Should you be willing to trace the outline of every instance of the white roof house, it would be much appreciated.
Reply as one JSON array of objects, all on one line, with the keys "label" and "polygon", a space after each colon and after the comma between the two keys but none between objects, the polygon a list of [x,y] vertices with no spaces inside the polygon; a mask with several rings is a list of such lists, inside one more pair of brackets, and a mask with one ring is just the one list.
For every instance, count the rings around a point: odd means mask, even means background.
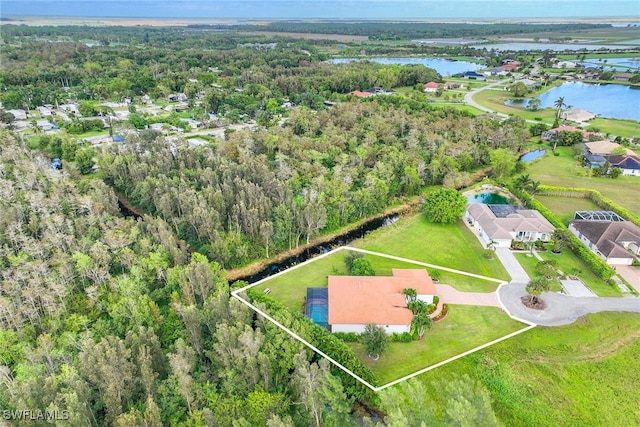
[{"label": "white roof house", "polygon": [[7,110],[7,112],[12,114],[16,120],[26,120],[27,118],[27,113],[25,110],[19,109],[10,109],[12,110]]},{"label": "white roof house", "polygon": [[508,205],[488,205],[479,203],[469,204],[465,213],[465,219],[478,230],[482,240],[487,246],[491,244],[497,247],[510,247],[512,240],[522,241],[526,242],[539,240],[544,241],[549,241],[554,230],[553,225],[536,210],[525,209],[520,206]]}]

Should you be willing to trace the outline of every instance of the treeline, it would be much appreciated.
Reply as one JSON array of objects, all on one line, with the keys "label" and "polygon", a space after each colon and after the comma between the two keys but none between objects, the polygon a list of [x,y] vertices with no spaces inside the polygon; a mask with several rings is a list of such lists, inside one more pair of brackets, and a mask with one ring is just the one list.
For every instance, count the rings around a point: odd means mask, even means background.
[{"label": "treeline", "polygon": [[[92,426],[183,425],[231,426],[352,425],[353,394],[346,395],[339,378],[331,374],[327,364],[271,323],[260,318],[231,296],[221,268],[198,253],[188,254],[185,243],[177,240],[165,221],[148,216],[137,221],[119,217],[113,192],[98,180],[78,180],[79,176],[70,166],[64,172],[52,171],[47,162],[32,158],[32,153],[4,131],[0,136],[0,280],[0,404],[3,410],[28,410],[57,415],[58,419],[38,420],[38,425]],[[32,425],[32,419],[14,420],[14,425]]]},{"label": "treeline", "polygon": [[515,157],[527,139],[526,122],[513,118],[502,123],[489,119],[477,119],[455,110],[431,110],[422,97],[415,99],[399,96],[381,96],[370,102],[341,103],[328,110],[313,113],[304,107],[293,110],[284,125],[259,130],[230,133],[213,147],[192,148],[186,142],[129,138],[127,145],[112,145],[105,149],[99,161],[102,173],[108,183],[145,211],[162,218],[174,228],[176,234],[225,268],[235,267],[281,250],[291,249],[321,233],[329,232],[381,211],[400,198],[419,194],[425,185],[444,184],[449,187],[460,187],[470,184],[472,171],[492,164],[491,152],[499,148]]},{"label": "treeline", "polygon": [[[433,38],[485,37],[512,34],[519,34],[585,30],[610,27],[610,24],[598,24],[576,23],[552,24],[493,23],[484,25],[460,23],[429,23],[407,22],[373,22],[369,21],[351,22],[294,22],[280,21],[253,25],[220,25],[212,27],[220,29],[232,29],[240,31],[269,31],[303,33],[338,34],[367,36],[371,39],[384,40]],[[196,26],[201,28],[206,26]]]}]

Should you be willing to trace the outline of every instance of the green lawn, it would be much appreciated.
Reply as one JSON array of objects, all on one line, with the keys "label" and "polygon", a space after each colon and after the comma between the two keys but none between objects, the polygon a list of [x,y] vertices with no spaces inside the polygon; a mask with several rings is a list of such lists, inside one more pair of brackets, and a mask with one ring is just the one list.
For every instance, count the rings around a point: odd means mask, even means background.
[{"label": "green lawn", "polygon": [[449,314],[445,319],[433,325],[432,329],[427,332],[423,340],[409,343],[390,343],[389,348],[377,361],[368,360],[362,345],[358,343],[348,343],[358,356],[375,374],[382,385],[465,352],[486,343],[526,327],[524,324],[511,319],[497,307],[490,307],[455,305],[451,305]]},{"label": "green lawn", "polygon": [[558,147],[559,156],[548,156],[527,166],[527,170],[532,179],[539,181],[543,184],[570,187],[592,188],[601,192],[606,197],[634,212],[640,212],[640,179],[636,177],[621,177],[614,179],[603,177],[588,177],[585,168],[581,167],[575,159],[573,150],[568,147]]},{"label": "green lawn", "polygon": [[504,425],[512,427],[543,427],[570,426],[591,427],[608,426],[640,426],[640,406],[638,402],[638,385],[640,381],[640,313],[600,313],[586,316],[571,325],[551,328],[539,327],[418,376],[429,392],[429,398],[442,410],[447,403],[440,398],[439,384],[465,374],[481,382],[488,389],[493,400],[493,408]]},{"label": "green lawn", "polygon": [[461,220],[454,224],[437,224],[429,223],[422,214],[414,214],[402,218],[393,225],[373,231],[364,238],[350,245],[377,252],[397,256],[499,279],[510,280],[508,275],[498,260],[488,260],[483,257],[484,250],[477,239]]},{"label": "green lawn", "polygon": [[[304,302],[307,287],[327,287],[329,275],[348,275],[344,260],[345,250],[324,257],[297,268],[288,271],[255,287],[259,290],[270,289],[269,295],[290,309],[302,312],[304,308]],[[462,291],[485,292],[491,292],[497,289],[499,283],[475,278],[440,270],[441,276],[439,283],[450,285]],[[392,268],[403,268],[407,269],[424,268],[417,265],[374,255],[366,254],[365,258],[369,260],[377,276],[392,276]],[[430,272],[435,269],[427,268]]]},{"label": "green lawn", "polygon": [[[565,247],[560,254],[553,254],[551,251],[537,252],[543,260],[553,260],[557,262],[559,270],[565,273],[577,276],[595,293],[599,296],[606,297],[620,297],[622,295],[617,287],[609,285],[597,276],[569,249]],[[534,257],[529,257],[524,253],[515,253],[516,257],[527,273],[532,277],[536,276],[535,270],[538,260]],[[552,291],[557,291],[561,289],[559,283],[552,288]]]},{"label": "green lawn", "polygon": [[[520,264],[531,278],[535,277],[540,275],[535,271],[536,266],[540,261],[534,256],[529,256],[528,252],[515,252],[514,255]],[[558,292],[562,291],[562,287],[558,281],[552,281],[550,291],[554,292]]]},{"label": "green lawn", "polygon": [[568,224],[568,221],[574,218],[575,211],[582,210],[597,210],[601,209],[590,199],[584,198],[576,198],[556,196],[540,195],[536,195],[535,198],[552,211],[554,215],[560,219],[564,224]]},{"label": "green lawn", "polygon": [[610,134],[627,138],[632,137],[640,137],[640,125],[636,122],[625,120],[607,119],[601,118],[597,118],[589,121],[590,127],[599,128],[601,132],[609,133]]}]

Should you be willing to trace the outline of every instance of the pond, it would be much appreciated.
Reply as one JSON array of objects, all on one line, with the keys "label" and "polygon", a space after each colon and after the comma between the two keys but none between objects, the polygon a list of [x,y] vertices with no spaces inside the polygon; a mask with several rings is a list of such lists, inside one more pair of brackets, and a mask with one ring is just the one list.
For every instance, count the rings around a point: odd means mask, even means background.
[{"label": "pond", "polygon": [[580,62],[579,64],[587,68],[600,68],[604,70],[627,71],[627,70],[636,71],[640,69],[640,57],[622,57],[618,58],[609,58],[602,60],[591,59]]},{"label": "pond", "polygon": [[504,204],[502,205],[510,204],[509,199],[505,196],[498,193],[485,192],[481,193],[478,193],[474,195],[467,196],[467,203],[471,204],[475,203],[488,204]]},{"label": "pond", "polygon": [[546,153],[546,150],[542,149],[537,149],[539,150],[532,151],[525,154],[520,157],[519,160],[525,162],[529,162],[541,157]]},{"label": "pond", "polygon": [[[541,100],[540,108],[554,108],[554,102],[562,96],[565,103],[573,108],[585,110],[602,117],[617,119],[640,121],[640,89],[635,89],[629,86],[614,84],[591,84],[579,82],[569,82],[553,88],[537,97]],[[529,103],[529,97],[519,101],[509,100],[504,104],[526,107]]]},{"label": "pond", "polygon": [[465,61],[456,61],[438,58],[410,58],[406,57],[390,58],[338,58],[328,61],[335,64],[359,61],[369,61],[387,65],[391,64],[406,65],[421,65],[436,70],[441,76],[449,76],[467,71],[475,71],[485,67],[484,65]]}]

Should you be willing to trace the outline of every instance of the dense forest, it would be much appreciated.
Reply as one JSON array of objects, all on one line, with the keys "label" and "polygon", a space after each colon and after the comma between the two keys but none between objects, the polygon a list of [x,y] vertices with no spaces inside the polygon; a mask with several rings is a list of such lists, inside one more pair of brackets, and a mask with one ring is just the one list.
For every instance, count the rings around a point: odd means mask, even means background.
[{"label": "dense forest", "polygon": [[[61,411],[66,418],[37,425],[256,426],[348,426],[358,421],[374,425],[384,418],[387,425],[416,425],[422,421],[458,425],[463,417],[497,425],[487,392],[472,379],[463,376],[443,386],[440,395],[453,401],[459,410],[441,413],[413,398],[423,392],[417,382],[376,395],[231,297],[225,270],[285,251],[371,216],[419,194],[434,184],[459,189],[492,170],[497,179],[511,172],[529,135],[525,121],[514,117],[503,122],[449,108],[434,108],[418,91],[359,99],[347,94],[356,89],[409,87],[443,79],[433,70],[420,66],[389,66],[371,63],[331,64],[307,41],[276,41],[274,46],[234,34],[176,30],[78,28],[67,41],[46,40],[66,33],[56,27],[28,29],[2,25],[0,96],[4,107],[32,109],[40,105],[77,102],[84,116],[109,114],[102,102],[133,98],[129,119],[111,125],[126,137],[126,143],[89,147],[76,143],[67,124],[53,136],[0,131],[0,408]],[[223,123],[255,121],[255,126],[210,139],[207,145],[193,146],[183,138],[142,128],[153,118],[138,110],[145,94],[161,105],[176,91],[188,95],[187,112],[167,114],[166,118],[219,116]],[[329,346],[365,378],[372,375],[342,343],[300,315],[272,307],[284,322],[320,346]],[[139,219],[123,216],[118,208],[118,197],[128,199],[142,214]],[[104,45],[91,47],[73,37],[105,37]],[[65,165],[62,171],[51,169],[49,157],[61,157]],[[132,43],[117,42],[131,34],[138,38]],[[296,108],[283,109],[285,100],[296,104]],[[15,425],[35,425],[25,419]]]},{"label": "dense forest", "polygon": [[[285,21],[254,25],[235,25],[215,26],[215,28],[224,29],[305,33],[338,34],[367,36],[373,40],[399,40],[429,38],[440,38],[481,37],[519,34],[553,32],[565,32],[610,27],[610,24],[589,24],[585,23],[561,24],[539,24],[535,25],[516,23],[491,23],[484,25],[480,25],[468,23],[429,23],[407,22],[378,22],[374,21],[356,22],[290,22]],[[197,28],[202,26],[193,26]]]}]

